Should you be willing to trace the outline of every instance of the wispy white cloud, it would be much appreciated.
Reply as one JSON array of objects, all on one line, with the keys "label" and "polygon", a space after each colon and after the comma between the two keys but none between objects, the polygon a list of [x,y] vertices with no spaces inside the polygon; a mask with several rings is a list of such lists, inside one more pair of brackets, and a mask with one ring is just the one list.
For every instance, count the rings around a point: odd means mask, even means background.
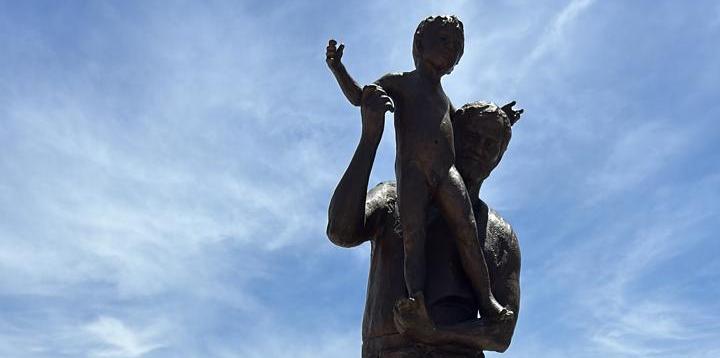
[{"label": "wispy white cloud", "polygon": [[[99,53],[78,36],[89,57],[60,71],[60,77],[74,77],[70,84],[51,82],[56,72],[30,79],[12,93],[2,111],[0,130],[6,149],[0,157],[2,211],[0,263],[3,299],[13,302],[25,296],[46,297],[50,312],[61,316],[48,330],[65,330],[75,319],[59,302],[82,300],[96,284],[104,288],[90,296],[77,313],[102,317],[86,326],[106,347],[87,346],[82,340],[32,340],[39,355],[59,356],[59,351],[82,352],[95,356],[140,356],[157,350],[161,344],[183,345],[178,341],[155,343],[153,333],[132,321],[120,321],[107,312],[134,313],[141,308],[166,317],[174,305],[198,312],[212,311],[219,307],[232,311],[235,318],[252,319],[271,308],[259,300],[252,282],[274,280],[269,263],[293,246],[295,251],[322,245],[324,204],[316,199],[333,178],[322,165],[326,160],[327,131],[317,130],[324,123],[312,118],[314,109],[303,105],[290,110],[276,104],[302,87],[284,85],[292,69],[268,61],[271,45],[259,40],[262,20],[241,15],[229,19],[200,6],[195,12],[139,13],[136,19],[144,29],[145,38],[121,37],[127,51],[143,52],[142,61],[116,62],[98,59]],[[176,334],[186,336],[209,323],[186,313],[176,318],[186,326]],[[119,82],[143,91],[144,97],[115,88]],[[17,340],[39,328],[34,326],[11,335]],[[165,25],[177,22],[194,25],[173,30]],[[17,356],[20,348],[7,347],[7,356]],[[52,43],[35,43],[36,48],[60,46]],[[126,27],[115,29],[127,37]],[[169,303],[165,306],[154,306],[158,300]]]},{"label": "wispy white cloud", "polygon": [[587,174],[587,184],[590,189],[588,193],[592,195],[586,200],[593,202],[605,198],[612,193],[635,187],[658,173],[661,169],[670,165],[673,157],[682,157],[686,151],[687,146],[692,143],[692,138],[698,136],[690,126],[679,128],[668,123],[663,123],[658,120],[640,125],[634,128],[628,128],[619,133],[617,138],[613,138],[610,144],[610,150],[603,164],[598,162],[598,168]]},{"label": "wispy white cloud", "polygon": [[522,79],[528,71],[537,70],[538,61],[552,51],[563,51],[562,43],[567,40],[566,38],[569,27],[573,25],[577,18],[587,11],[594,2],[594,0],[572,0],[560,11],[548,25],[528,54],[524,58],[522,63],[517,73],[517,78]]},{"label": "wispy white cloud", "polygon": [[[559,71],[573,59],[544,68],[564,75],[557,82],[543,82],[543,76],[525,76],[556,51],[593,38],[576,38],[573,29],[596,2],[573,1],[545,7],[518,1],[499,7],[471,2],[417,4],[376,2],[364,7],[333,8],[348,18],[327,16],[316,24],[320,8],[292,5],[227,3],[127,8],[117,5],[94,5],[72,18],[62,12],[35,29],[17,22],[0,25],[0,38],[11,55],[0,60],[0,142],[0,218],[0,355],[36,357],[118,356],[261,357],[286,355],[321,357],[357,356],[362,303],[369,253],[368,246],[354,250],[334,249],[324,237],[327,200],[353,150],[359,133],[359,113],[344,102],[322,60],[324,41],[336,31],[346,34],[348,66],[359,79],[372,80],[384,72],[410,69],[412,32],[420,19],[433,13],[457,13],[465,23],[469,41],[464,60],[446,84],[456,101],[509,98],[526,88],[524,101],[536,106],[517,130],[510,152],[483,194],[509,211],[524,246],[524,312],[510,356],[529,356],[541,350],[551,356],[679,355],[678,349],[699,341],[691,356],[713,356],[712,332],[718,329],[693,307],[709,307],[701,298],[682,299],[687,290],[698,288],[691,278],[714,282],[718,266],[708,261],[685,279],[670,274],[666,284],[656,284],[658,270],[689,260],[708,239],[697,235],[674,239],[694,229],[711,233],[717,180],[712,177],[663,188],[654,177],[679,170],[704,133],[692,125],[677,126],[672,112],[637,127],[616,125],[639,118],[637,108],[623,105],[627,89],[587,88],[567,80],[578,74]],[[384,138],[373,180],[392,179],[394,147],[391,128]],[[650,204],[632,206],[620,198],[649,185],[659,186]],[[563,342],[556,342],[543,326],[567,333]],[[602,199],[582,206],[586,191],[596,191]],[[683,196],[681,208],[661,204]],[[591,105],[603,103],[602,117]],[[74,33],[58,23],[76,24]],[[553,207],[538,215],[540,203]],[[540,218],[561,222],[549,227]],[[607,247],[622,247],[621,255]]]},{"label": "wispy white cloud", "polygon": [[120,320],[115,318],[102,316],[85,326],[84,329],[91,335],[98,339],[99,342],[107,347],[96,349],[90,352],[90,357],[130,357],[128,358],[142,357],[147,353],[162,347],[164,345],[158,339],[159,332],[153,327],[146,327],[141,332],[130,328]]},{"label": "wispy white cloud", "polygon": [[548,276],[563,278],[550,285],[553,295],[572,295],[563,308],[569,315],[570,325],[586,333],[579,336],[584,338],[572,345],[575,354],[582,352],[583,356],[696,356],[706,349],[708,343],[717,338],[716,314],[698,306],[702,298],[683,292],[684,280],[696,277],[711,263],[700,261],[690,266],[694,271],[686,272],[680,277],[666,278],[646,289],[638,288],[659,272],[673,272],[671,268],[684,258],[693,256],[696,250],[705,250],[704,236],[699,232],[689,235],[694,229],[709,225],[718,209],[703,200],[702,196],[718,192],[714,184],[702,182],[702,189],[689,196],[684,187],[675,187],[672,196],[683,196],[686,200],[669,205],[661,203],[646,213],[630,213],[620,209],[615,221],[598,231],[581,233],[585,235],[580,242],[567,242],[555,248],[556,252],[547,263]]},{"label": "wispy white cloud", "polygon": [[361,344],[359,331],[355,329],[343,332],[315,332],[311,337],[299,332],[290,332],[275,325],[271,330],[264,330],[264,334],[252,337],[253,345],[244,345],[228,351],[213,351],[214,356],[223,357],[245,357],[252,358],[275,357],[286,355],[291,352],[294,357],[305,358],[319,357],[323,358],[346,357],[353,357],[360,356],[360,350]]}]

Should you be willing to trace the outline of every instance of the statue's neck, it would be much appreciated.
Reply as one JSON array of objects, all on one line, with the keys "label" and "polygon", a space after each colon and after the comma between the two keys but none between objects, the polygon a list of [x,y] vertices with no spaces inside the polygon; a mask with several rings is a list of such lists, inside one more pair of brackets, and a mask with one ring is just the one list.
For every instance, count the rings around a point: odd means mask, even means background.
[{"label": "statue's neck", "polygon": [[443,74],[438,72],[438,70],[428,63],[424,61],[416,69],[421,78],[422,78],[433,84],[439,85],[441,78]]},{"label": "statue's neck", "polygon": [[483,181],[479,181],[478,183],[474,184],[468,186],[466,182],[466,185],[467,191],[473,205],[473,207],[480,203],[480,199],[479,195],[481,187],[483,183]]}]

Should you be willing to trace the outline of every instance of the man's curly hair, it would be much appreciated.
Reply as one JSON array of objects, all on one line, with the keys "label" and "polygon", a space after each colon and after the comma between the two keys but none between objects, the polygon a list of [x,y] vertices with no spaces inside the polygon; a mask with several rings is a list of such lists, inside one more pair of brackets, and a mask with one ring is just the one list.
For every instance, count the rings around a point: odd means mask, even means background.
[{"label": "man's curly hair", "polygon": [[427,27],[433,24],[437,24],[441,26],[448,26],[457,33],[455,34],[459,40],[458,53],[455,63],[455,65],[458,63],[464,52],[464,28],[462,23],[456,16],[452,15],[453,16],[431,16],[420,22],[415,32],[413,42],[413,56],[416,67],[419,67],[421,58],[422,50],[421,40]]},{"label": "man's curly hair", "polygon": [[495,164],[499,163],[502,156],[506,150],[512,135],[512,125],[514,124],[504,111],[494,103],[482,101],[476,101],[464,105],[456,111],[453,120],[454,130],[456,133],[460,131],[465,127],[476,121],[493,121],[501,125],[503,137],[500,156]]}]

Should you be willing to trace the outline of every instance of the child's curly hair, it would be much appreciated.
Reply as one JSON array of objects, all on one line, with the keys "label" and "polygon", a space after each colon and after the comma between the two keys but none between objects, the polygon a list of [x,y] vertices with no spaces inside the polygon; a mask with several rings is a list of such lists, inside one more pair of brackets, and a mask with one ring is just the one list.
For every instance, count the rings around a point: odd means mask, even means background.
[{"label": "child's curly hair", "polygon": [[414,61],[416,66],[419,66],[422,52],[421,40],[424,32],[430,24],[438,24],[441,26],[448,26],[457,33],[455,34],[459,40],[458,53],[455,63],[456,65],[462,56],[464,51],[464,29],[463,24],[456,16],[452,15],[453,16],[431,16],[420,22],[415,32],[413,42],[413,52],[412,50]]}]

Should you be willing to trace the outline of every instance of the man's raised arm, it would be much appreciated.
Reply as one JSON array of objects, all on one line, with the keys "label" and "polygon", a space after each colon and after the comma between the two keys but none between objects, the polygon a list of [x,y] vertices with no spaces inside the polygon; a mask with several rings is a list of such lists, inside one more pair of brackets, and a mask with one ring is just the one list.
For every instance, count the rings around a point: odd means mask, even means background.
[{"label": "man's raised arm", "polygon": [[366,203],[366,193],[368,185],[369,177],[384,127],[384,112],[393,110],[392,103],[387,95],[381,87],[374,85],[368,85],[363,91],[361,102],[362,128],[361,139],[350,163],[334,192],[329,207],[327,235],[334,244],[344,247],[356,246],[369,239],[373,230],[368,223],[369,213],[375,206],[370,203]]}]

